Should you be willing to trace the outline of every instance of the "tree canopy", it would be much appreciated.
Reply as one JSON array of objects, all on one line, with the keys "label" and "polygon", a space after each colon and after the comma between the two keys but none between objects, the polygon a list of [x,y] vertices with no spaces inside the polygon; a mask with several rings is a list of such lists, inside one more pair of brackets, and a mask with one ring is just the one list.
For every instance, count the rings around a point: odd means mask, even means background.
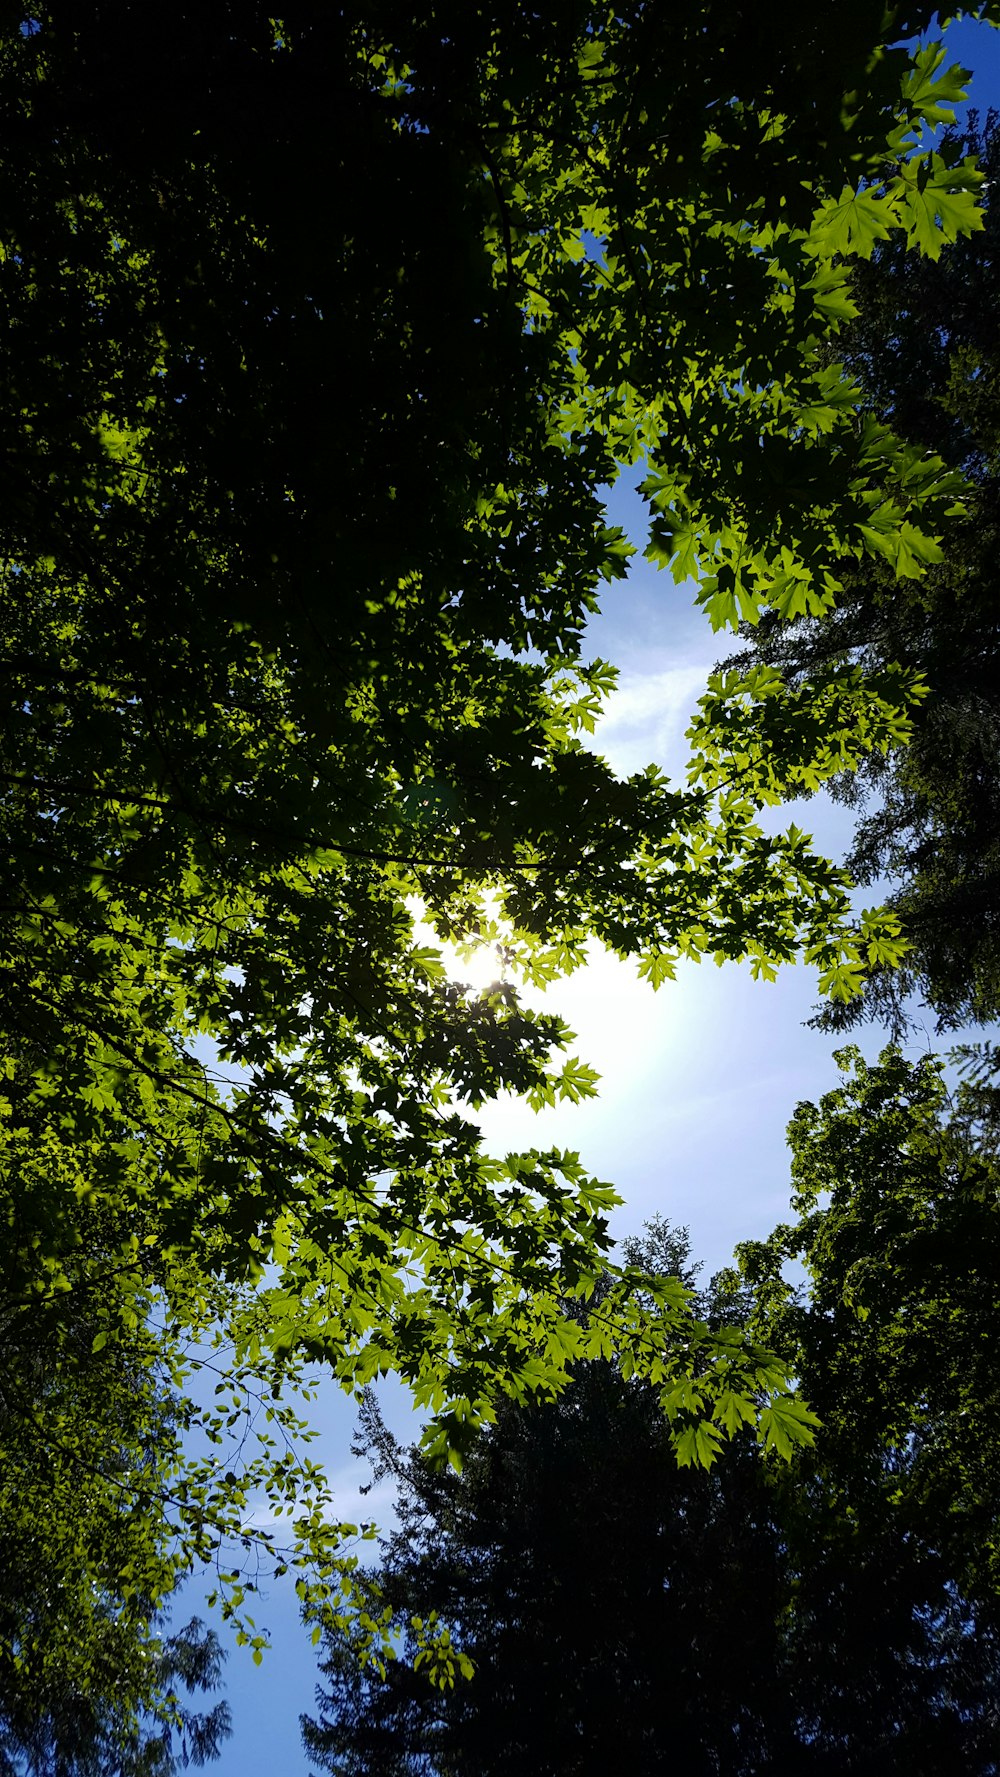
[{"label": "tree canopy", "polygon": [[[68,1670],[51,1674],[49,1688],[40,1691],[34,1681],[20,1687],[21,1696],[11,1696],[8,1671],[0,1682],[0,1770],[4,1777],[166,1777],[217,1758],[230,1729],[229,1705],[219,1700],[203,1714],[181,1700],[183,1692],[212,1692],[217,1688],[224,1656],[216,1636],[195,1618],[172,1635],[161,1622],[159,1639],[145,1641],[137,1669],[138,1640],[108,1617],[100,1661],[88,1670],[84,1685],[75,1683]],[[73,1626],[67,1622],[64,1648],[71,1653]]]},{"label": "tree canopy", "polygon": [[[989,1353],[1000,1279],[997,1134],[968,1085],[949,1092],[943,1064],[936,1056],[913,1062],[891,1047],[871,1066],[852,1048],[838,1054],[844,1082],[816,1104],[801,1104],[789,1128],[795,1221],[776,1229],[767,1243],[750,1243],[739,1249],[743,1271],[759,1302],[755,1326],[793,1362],[822,1421],[816,1455],[846,1475],[864,1471],[865,1453],[883,1441],[881,1486],[909,1539],[942,1553],[957,1584],[996,1611],[1000,1576],[1000,1507],[995,1460],[999,1400]],[[808,1288],[792,1288],[787,1281],[789,1259],[805,1266]],[[839,1504],[845,1515],[856,1510],[849,1482]]]},{"label": "tree canopy", "polygon": [[[398,1528],[385,1538],[369,1585],[392,1609],[402,1656],[381,1673],[360,1668],[347,1634],[325,1637],[316,1718],[303,1718],[303,1739],[311,1765],[347,1777],[502,1777],[524,1771],[561,1777],[618,1769],[724,1777],[864,1773],[924,1777],[997,1772],[1000,1746],[993,1703],[1000,1659],[995,1588],[968,1589],[970,1481],[949,1534],[946,1503],[958,1458],[940,1421],[931,1437],[896,1353],[920,1308],[895,1254],[877,1241],[866,1247],[866,1298],[880,1302],[879,1328],[859,1322],[860,1295],[842,1299],[853,1266],[836,1233],[854,1221],[865,1244],[858,1192],[880,1190],[860,1167],[826,1214],[810,1212],[782,1255],[808,1241],[813,1294],[794,1294],[773,1325],[775,1275],[758,1262],[755,1285],[723,1274],[700,1298],[709,1319],[757,1317],[793,1356],[805,1389],[831,1410],[815,1444],[788,1467],[764,1455],[747,1434],[728,1444],[709,1474],[677,1467],[653,1391],[603,1359],[581,1365],[558,1401],[506,1407],[477,1443],[460,1477],[435,1472],[418,1450],[403,1451],[368,1403],[357,1447],[398,1484]],[[975,1293],[942,1256],[926,1313],[949,1343],[938,1352],[915,1326],[908,1354],[937,1415],[951,1387],[978,1419],[958,1448],[973,1448],[994,1391],[985,1370],[962,1374],[979,1347],[962,1307]],[[790,1131],[800,1191],[825,1189],[836,1163],[833,1145],[859,1139],[857,1106],[843,1093],[823,1104],[824,1178],[813,1167],[820,1114],[801,1106]],[[934,1122],[929,1094],[922,1102],[898,1057],[887,1057],[866,1087],[892,1080],[880,1109],[921,1142]],[[645,1244],[645,1264],[692,1276],[684,1233],[659,1226]],[[881,1189],[882,1220],[914,1207],[905,1186],[890,1174]],[[901,1433],[903,1421],[917,1428],[913,1450]]]},{"label": "tree canopy", "polygon": [[[281,1418],[303,1361],[323,1362],[347,1390],[394,1370],[432,1414],[427,1449],[456,1458],[500,1399],[558,1392],[574,1359],[611,1352],[658,1388],[676,1455],[706,1465],[744,1419],[780,1448],[809,1431],[782,1367],[736,1328],[706,1324],[680,1282],[621,1270],[588,1317],[568,1313],[606,1265],[611,1187],[588,1176],[576,1153],[484,1154],[474,1111],[505,1087],[539,1105],[595,1089],[559,1017],[528,1012],[515,983],[552,981],[599,939],[660,983],[681,955],[750,959],[763,972],[804,953],[834,997],[901,952],[896,918],[851,912],[847,878],[794,831],[767,837],[756,816],[790,788],[821,781],[906,732],[917,676],[891,664],[788,690],[771,671],[715,684],[702,709],[692,782],[673,786],[654,768],[622,782],[583,742],[614,672],[582,654],[585,620],[629,556],[600,494],[623,465],[643,473],[651,557],[692,578],[712,623],[828,610],[851,563],[872,554],[907,579],[935,560],[963,479],[941,459],[893,436],[828,350],[853,312],[850,263],[897,236],[929,256],[981,227],[978,171],[959,151],[921,144],[963,88],[939,46],[899,48],[935,14],[860,1],[806,17],[800,7],[603,8],[568,0],[545,13],[462,4],[259,7],[57,0],[2,25],[0,67],[9,146],[0,175],[7,473],[3,493],[4,842],[9,864],[0,927],[12,1242],[6,1311],[50,1314],[54,1365],[75,1310],[114,1271],[90,1350],[112,1370],[133,1342],[175,1396],[205,1337],[228,1351],[209,1442],[240,1426],[250,1397]],[[353,1582],[316,1472],[266,1453],[258,1470],[181,1457],[163,1487],[185,1559],[255,1542],[254,1490],[272,1487],[315,1568],[320,1599]],[[478,996],[450,980],[417,915],[442,939],[497,946],[497,983]],[[76,1558],[99,1586],[115,1583],[85,1539]],[[151,1558],[142,1595],[159,1603]]]},{"label": "tree canopy", "polygon": [[935,451],[969,478],[966,516],[951,529],[946,556],[918,583],[898,580],[888,564],[871,557],[848,567],[835,612],[782,625],[768,618],[744,632],[753,658],[780,669],[786,683],[815,682],[850,661],[874,673],[893,663],[922,671],[927,692],[913,711],[913,731],[907,747],[868,755],[851,776],[833,781],[833,794],[860,812],[847,866],[859,883],[891,882],[890,905],[902,919],[910,947],[899,965],[874,969],[859,996],[822,1011],[824,1025],[842,1029],[876,1016],[900,1034],[909,1020],[908,996],[918,993],[928,1000],[942,1030],[995,1020],[1000,1009],[997,876],[1000,840],[998,607],[995,576],[1000,352],[996,298],[996,258],[1000,214],[992,194],[1000,147],[996,114],[981,122],[974,113],[954,149],[973,153],[986,174],[984,230],[963,239],[933,264],[898,241],[881,241],[853,279],[852,294],[859,311],[836,346],[864,389],[866,406],[915,444]]}]

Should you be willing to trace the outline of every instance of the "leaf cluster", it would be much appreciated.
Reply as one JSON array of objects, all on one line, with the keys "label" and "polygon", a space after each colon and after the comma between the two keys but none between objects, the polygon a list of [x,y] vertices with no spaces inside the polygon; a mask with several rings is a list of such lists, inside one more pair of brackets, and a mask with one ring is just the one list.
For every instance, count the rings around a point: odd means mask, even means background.
[{"label": "leaf cluster", "polygon": [[[913,1015],[912,995],[926,998],[942,1030],[994,1019],[999,1005],[996,919],[998,710],[997,606],[995,593],[998,351],[996,301],[997,206],[991,199],[998,152],[997,117],[971,114],[965,134],[947,138],[955,155],[974,152],[987,177],[983,231],[961,241],[933,265],[898,241],[881,243],[854,279],[856,314],[838,347],[862,389],[868,412],[890,423],[917,447],[933,449],[969,478],[966,516],[951,526],[947,555],[918,583],[902,582],[872,559],[848,572],[837,610],[817,621],[804,616],[788,627],[766,620],[748,637],[753,672],[773,669],[800,701],[822,707],[846,676],[896,674],[900,690],[918,672],[925,680],[923,696],[908,708],[909,743],[901,749],[898,735],[846,765],[851,773],[831,780],[832,794],[859,813],[846,867],[860,884],[891,883],[890,909],[902,923],[909,947],[903,958],[878,963],[856,999],[820,1013],[820,1023],[841,1030],[876,1017],[900,1035]],[[806,794],[819,782],[801,779]]]},{"label": "leaf cluster", "polygon": [[[677,1466],[654,1395],[607,1361],[578,1365],[571,1387],[556,1403],[506,1407],[476,1442],[461,1477],[437,1472],[390,1437],[371,1401],[362,1410],[357,1449],[398,1491],[398,1527],[382,1540],[380,1562],[365,1584],[394,1625],[397,1659],[361,1671],[349,1636],[326,1635],[315,1716],[303,1718],[304,1746],[316,1766],[344,1777],[537,1773],[588,1773],[621,1763],[641,1774],[677,1770],[734,1777],[866,1771],[945,1777],[957,1768],[992,1774],[1000,1751],[992,1701],[1000,1657],[995,1593],[973,1582],[967,1534],[975,1481],[954,1496],[955,1462],[944,1425],[938,1442],[900,1439],[900,1422],[916,1405],[910,1383],[917,1375],[934,1411],[960,1363],[976,1353],[970,1325],[954,1325],[967,1289],[942,1256],[938,1305],[926,1311],[949,1341],[936,1355],[921,1341],[912,1286],[880,1243],[869,1244],[868,1289],[885,1307],[868,1362],[859,1357],[856,1306],[835,1301],[846,1263],[836,1235],[848,1222],[855,1245],[865,1243],[865,1219],[837,1200],[825,1217],[827,1240],[808,1243],[813,1296],[794,1295],[795,1317],[782,1307],[781,1260],[804,1246],[775,1236],[764,1257],[747,1248],[742,1273],[721,1274],[700,1296],[701,1310],[714,1324],[751,1325],[783,1344],[811,1397],[832,1409],[814,1447],[800,1445],[791,1464],[768,1459],[746,1434],[727,1445],[707,1473]],[[647,1270],[667,1265],[693,1283],[685,1232],[660,1225],[640,1247]],[[922,1104],[882,1067],[883,1104],[919,1143]],[[810,1107],[801,1107],[791,1133],[800,1188],[808,1170]],[[852,1106],[825,1104],[826,1138],[852,1141]],[[910,1375],[897,1359],[903,1339],[912,1342]],[[895,1315],[895,1351],[884,1322]],[[980,1420],[986,1462],[993,1447]]]},{"label": "leaf cluster", "polygon": [[[629,545],[607,520],[600,490],[626,465],[645,464],[651,556],[694,578],[711,619],[828,609],[848,565],[869,554],[909,577],[934,560],[962,479],[939,458],[901,443],[829,357],[852,306],[849,264],[886,230],[929,251],[979,228],[976,171],[917,142],[962,86],[934,49],[909,57],[871,0],[807,23],[798,8],[698,7],[677,21],[643,5],[495,13],[478,5],[290,5],[279,25],[258,6],[175,6],[170,24],[125,0],[53,0],[0,30],[0,94],[12,127],[0,183],[1,372],[8,429],[0,523],[5,885],[0,905],[0,1003],[9,1130],[10,1312],[45,1317],[55,1393],[75,1371],[69,1329],[88,1325],[94,1377],[121,1351],[184,1400],[184,1346],[220,1340],[220,1404],[199,1420],[210,1449],[183,1461],[152,1420],[127,1432],[118,1483],[102,1473],[100,1511],[126,1487],[144,1542],[137,1592],[155,1601],[177,1567],[216,1557],[231,1610],[242,1612],[248,1584],[218,1549],[272,1547],[250,1520],[258,1490],[292,1523],[287,1556],[312,1604],[335,1615],[355,1584],[320,1468],[281,1449],[303,1363],[326,1365],[348,1392],[393,1371],[433,1415],[426,1448],[456,1462],[503,1399],[558,1395],[574,1362],[607,1354],[657,1390],[681,1461],[705,1465],[747,1419],[778,1449],[808,1430],[773,1359],[731,1329],[706,1325],[681,1287],[620,1269],[588,1319],[573,1318],[607,1264],[610,1188],[561,1150],[485,1156],[473,1113],[507,1089],[539,1105],[593,1091],[563,1021],[522,1005],[517,980],[545,982],[578,965],[594,938],[662,982],[680,957],[750,958],[763,974],[804,952],[841,997],[900,948],[893,922],[852,920],[847,879],[792,833],[770,839],[756,817],[785,783],[808,782],[904,731],[915,687],[906,675],[843,680],[809,710],[764,686],[752,712],[713,689],[693,783],[674,789],[654,768],[621,782],[583,742],[613,676],[581,652],[586,617],[625,571]],[[418,906],[438,941],[500,940],[510,974],[481,996],[451,981],[414,926]],[[220,1463],[219,1446],[250,1422],[261,1454]],[[55,1405],[36,1442],[57,1467],[63,1434]],[[97,1429],[82,1407],[67,1478]]]}]

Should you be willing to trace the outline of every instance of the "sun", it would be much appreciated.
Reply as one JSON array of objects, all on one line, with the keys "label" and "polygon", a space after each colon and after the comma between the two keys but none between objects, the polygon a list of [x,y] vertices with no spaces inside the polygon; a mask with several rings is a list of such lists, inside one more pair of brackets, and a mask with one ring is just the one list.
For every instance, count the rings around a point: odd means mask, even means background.
[{"label": "sun", "polygon": [[499,918],[499,911],[492,897],[487,897],[481,909],[482,926],[489,932],[489,936],[469,939],[471,950],[455,942],[444,940],[434,931],[423,902],[412,896],[407,904],[413,919],[413,934],[415,942],[433,949],[438,955],[447,981],[454,986],[461,986],[474,995],[481,995],[497,983],[510,982],[513,957],[503,940],[510,936],[507,927]]},{"label": "sun", "polygon": [[460,955],[458,947],[447,942],[440,945],[441,958],[448,979],[452,984],[464,986],[476,994],[481,994],[504,978],[504,966],[498,944],[483,940],[467,958]]}]

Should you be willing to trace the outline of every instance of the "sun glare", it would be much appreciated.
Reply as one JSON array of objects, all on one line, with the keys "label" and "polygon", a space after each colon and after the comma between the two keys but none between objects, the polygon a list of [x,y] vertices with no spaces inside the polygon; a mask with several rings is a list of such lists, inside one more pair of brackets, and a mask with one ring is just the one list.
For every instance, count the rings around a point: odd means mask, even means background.
[{"label": "sun glare", "polygon": [[464,960],[456,946],[448,943],[440,945],[442,958],[448,979],[451,983],[464,986],[476,993],[483,993],[494,984],[504,978],[504,971],[496,943],[484,942],[476,948],[470,957]]},{"label": "sun glare", "polygon": [[[465,987],[473,994],[482,994],[495,983],[511,979],[509,966],[505,966],[502,946],[495,941],[496,927],[492,938],[481,940],[467,953],[457,944],[441,940],[426,918],[426,909],[417,897],[411,897],[408,905],[414,921],[413,936],[416,943],[433,949],[439,953],[448,983]],[[489,897],[484,908],[484,919],[492,923],[500,911]]]}]

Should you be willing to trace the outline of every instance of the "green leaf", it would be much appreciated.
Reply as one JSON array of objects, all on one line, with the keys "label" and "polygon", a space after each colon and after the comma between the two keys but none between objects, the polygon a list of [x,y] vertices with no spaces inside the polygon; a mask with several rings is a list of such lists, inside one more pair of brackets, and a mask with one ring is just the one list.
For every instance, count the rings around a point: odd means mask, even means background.
[{"label": "green leaf", "polygon": [[855,189],[845,184],[838,199],[826,199],[818,209],[810,231],[810,240],[816,252],[869,259],[878,242],[888,239],[891,226],[895,219],[893,210],[887,198],[868,188]]},{"label": "green leaf", "polygon": [[891,189],[901,221],[906,228],[908,244],[935,260],[948,243],[981,230],[984,224],[978,197],[983,177],[970,159],[958,167],[949,167],[942,157],[934,154],[901,177]]},{"label": "green leaf", "polygon": [[681,1432],[673,1435],[678,1464],[682,1467],[697,1466],[708,1469],[713,1465],[722,1445],[722,1439],[716,1427],[709,1421],[703,1421],[695,1425],[688,1426]]},{"label": "green leaf", "polygon": [[952,124],[956,121],[953,106],[966,98],[971,73],[956,63],[939,74],[947,53],[945,46],[939,42],[932,42],[918,49],[914,54],[911,66],[902,82],[902,92],[909,106],[927,125]]},{"label": "green leaf", "polygon": [[795,1395],[777,1396],[761,1411],[759,1421],[759,1435],[766,1449],[773,1449],[778,1456],[787,1461],[791,1459],[794,1447],[810,1446],[814,1441],[814,1434],[821,1422]]}]

